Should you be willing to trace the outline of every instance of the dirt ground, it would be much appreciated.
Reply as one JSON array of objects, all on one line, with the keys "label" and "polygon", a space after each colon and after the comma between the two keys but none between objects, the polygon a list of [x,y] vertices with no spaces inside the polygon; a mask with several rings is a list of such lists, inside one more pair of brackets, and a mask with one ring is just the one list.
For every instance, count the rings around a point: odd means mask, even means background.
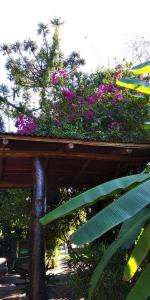
[{"label": "dirt ground", "polygon": [[24,280],[20,279],[20,277],[19,276],[15,274],[10,274],[12,275],[5,275],[5,276],[0,278],[0,300],[15,300],[13,299],[20,300],[24,300],[26,299],[25,288]]},{"label": "dirt ground", "polygon": [[[60,262],[59,267],[55,268],[56,269],[51,270],[48,278],[47,283],[48,300],[81,300],[83,299],[79,299],[70,291],[68,282],[69,282],[70,271],[66,266],[64,258],[63,252],[60,258]],[[28,286],[28,282],[23,279],[21,279],[19,275],[13,274],[9,275],[7,275],[1,278],[0,279],[0,300],[29,300],[26,296],[26,291]]]},{"label": "dirt ground", "polygon": [[[13,274],[14,275],[7,275],[4,277],[0,279],[0,300],[25,300],[29,299],[26,296],[26,291],[28,284],[26,284],[24,280],[20,279],[18,276]],[[51,277],[51,275],[47,282],[47,286],[48,298],[50,300],[77,300],[77,299],[72,293],[69,288],[68,283],[68,271],[67,271],[63,273],[55,273],[55,275]]]}]

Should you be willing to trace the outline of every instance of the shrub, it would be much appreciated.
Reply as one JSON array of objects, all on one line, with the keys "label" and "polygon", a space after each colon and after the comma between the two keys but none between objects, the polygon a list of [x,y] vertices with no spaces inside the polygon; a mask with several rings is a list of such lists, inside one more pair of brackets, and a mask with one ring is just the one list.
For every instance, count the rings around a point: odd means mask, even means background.
[{"label": "shrub", "polygon": [[[89,245],[82,248],[77,248],[69,254],[67,261],[68,265],[72,270],[73,272],[70,279],[70,286],[73,292],[77,294],[77,297],[87,299],[88,293],[89,282],[93,271],[107,248],[105,244],[102,243],[98,245]],[[129,291],[130,285],[122,281],[122,275],[126,260],[126,255],[125,251],[119,251],[111,260],[104,272],[102,277],[100,286],[95,292],[93,299],[98,300],[124,300],[126,295]]]}]

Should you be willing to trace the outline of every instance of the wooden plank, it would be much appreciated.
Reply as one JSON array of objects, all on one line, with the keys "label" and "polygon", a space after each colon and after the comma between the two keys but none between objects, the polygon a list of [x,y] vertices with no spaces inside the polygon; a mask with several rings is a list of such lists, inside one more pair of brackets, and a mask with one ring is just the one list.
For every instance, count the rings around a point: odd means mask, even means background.
[{"label": "wooden plank", "polygon": [[26,183],[15,181],[14,182],[10,181],[6,180],[8,181],[0,181],[0,188],[23,188],[27,189],[30,188],[28,189],[32,188],[33,185],[31,181],[31,183]]},{"label": "wooden plank", "polygon": [[89,146],[108,147],[130,148],[143,149],[150,149],[150,144],[143,144],[126,143],[110,142],[92,141],[88,141],[76,139],[52,138],[48,137],[34,136],[26,136],[6,134],[1,134],[0,136],[0,140],[1,138],[3,140],[4,138],[10,140],[26,141],[39,142],[55,143],[72,144],[76,144],[85,146]]},{"label": "wooden plank", "polygon": [[110,154],[111,153],[105,154],[90,153],[82,152],[66,152],[46,151],[26,151],[10,150],[6,150],[4,151],[0,150],[0,157],[6,157],[19,158],[17,157],[24,158],[33,158],[37,157],[44,158],[42,157],[53,158],[57,158],[76,159],[95,160],[99,160],[116,161],[132,161],[130,160],[137,161],[143,161],[148,162],[150,158],[150,154],[146,156],[134,156],[130,154],[126,155],[122,155]]},{"label": "wooden plank", "polygon": [[90,162],[90,160],[89,160],[85,161],[85,162],[76,176],[75,176],[74,180],[76,180],[80,179],[82,175],[85,171],[88,166],[89,166]]}]

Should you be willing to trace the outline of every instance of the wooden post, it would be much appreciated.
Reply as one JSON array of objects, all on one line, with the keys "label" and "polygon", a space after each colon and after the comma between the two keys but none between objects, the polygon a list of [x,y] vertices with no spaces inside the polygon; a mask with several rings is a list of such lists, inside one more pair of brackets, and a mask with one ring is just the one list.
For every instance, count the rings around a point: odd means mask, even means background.
[{"label": "wooden post", "polygon": [[46,292],[45,273],[45,248],[44,233],[44,229],[39,222],[39,218],[44,215],[45,209],[45,180],[44,171],[41,160],[38,158],[34,158],[34,170],[33,174],[34,184],[32,202],[32,214],[31,237],[31,258],[30,281],[30,300],[46,300],[47,298]]}]

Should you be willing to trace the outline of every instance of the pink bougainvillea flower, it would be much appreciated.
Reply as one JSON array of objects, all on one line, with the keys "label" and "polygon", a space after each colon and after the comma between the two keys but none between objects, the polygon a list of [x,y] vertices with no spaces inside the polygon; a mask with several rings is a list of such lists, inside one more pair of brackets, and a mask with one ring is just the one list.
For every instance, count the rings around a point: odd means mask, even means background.
[{"label": "pink bougainvillea flower", "polygon": [[116,98],[113,98],[111,102],[113,104],[111,105],[116,105],[117,103],[117,102]]},{"label": "pink bougainvillea flower", "polygon": [[123,100],[124,98],[122,94],[121,93],[117,93],[119,94],[116,94],[116,99],[119,100]]},{"label": "pink bougainvillea flower", "polygon": [[101,96],[106,93],[108,92],[108,85],[102,84],[96,89],[96,94],[99,96]]},{"label": "pink bougainvillea flower", "polygon": [[68,77],[68,72],[67,74],[66,70],[62,69],[58,71],[58,73],[61,77],[62,75],[64,79],[67,79]]},{"label": "pink bougainvillea flower", "polygon": [[64,98],[68,100],[72,100],[75,96],[74,92],[68,89],[63,89],[62,94]]},{"label": "pink bougainvillea flower", "polygon": [[91,105],[92,104],[97,100],[97,96],[95,95],[90,95],[92,96],[88,97],[88,101]]},{"label": "pink bougainvillea flower", "polygon": [[68,78],[68,74],[65,70],[61,69],[62,70],[59,70],[51,74],[50,73],[50,77],[52,84],[56,85],[59,84],[62,79],[65,80]]},{"label": "pink bougainvillea flower", "polygon": [[121,69],[121,65],[117,65],[115,68],[115,72],[113,76],[113,78],[114,80],[119,79],[123,77],[123,70]]},{"label": "pink bougainvillea flower", "polygon": [[71,106],[72,109],[75,110],[78,108],[78,104],[72,103]]},{"label": "pink bougainvillea flower", "polygon": [[121,125],[121,123],[117,121],[115,121],[111,122],[111,123],[108,127],[112,129],[120,129]]},{"label": "pink bougainvillea flower", "polygon": [[52,84],[57,85],[59,82],[59,77],[58,77],[56,72],[52,74],[51,73],[50,79],[51,77]]},{"label": "pink bougainvillea flower", "polygon": [[55,117],[54,120],[54,124],[57,128],[61,127],[61,121],[59,117]]},{"label": "pink bougainvillea flower", "polygon": [[86,98],[82,96],[79,96],[77,97],[80,102],[83,103],[86,101]]},{"label": "pink bougainvillea flower", "polygon": [[101,84],[96,90],[96,95],[99,97],[103,97],[105,94],[110,93],[115,93],[117,89],[112,85],[114,84],[107,84],[109,85],[105,84]]},{"label": "pink bougainvillea flower", "polygon": [[86,121],[87,121],[93,118],[94,116],[94,112],[90,110],[85,110],[84,115]]},{"label": "pink bougainvillea flower", "polygon": [[71,114],[68,114],[67,118],[69,123],[70,123],[74,122],[75,118],[75,115],[70,113]]},{"label": "pink bougainvillea flower", "polygon": [[37,124],[34,122],[32,117],[29,117],[24,115],[20,115],[17,119],[15,123],[15,127],[17,128],[17,133],[24,135],[27,134],[32,134],[36,132],[38,128]]}]

